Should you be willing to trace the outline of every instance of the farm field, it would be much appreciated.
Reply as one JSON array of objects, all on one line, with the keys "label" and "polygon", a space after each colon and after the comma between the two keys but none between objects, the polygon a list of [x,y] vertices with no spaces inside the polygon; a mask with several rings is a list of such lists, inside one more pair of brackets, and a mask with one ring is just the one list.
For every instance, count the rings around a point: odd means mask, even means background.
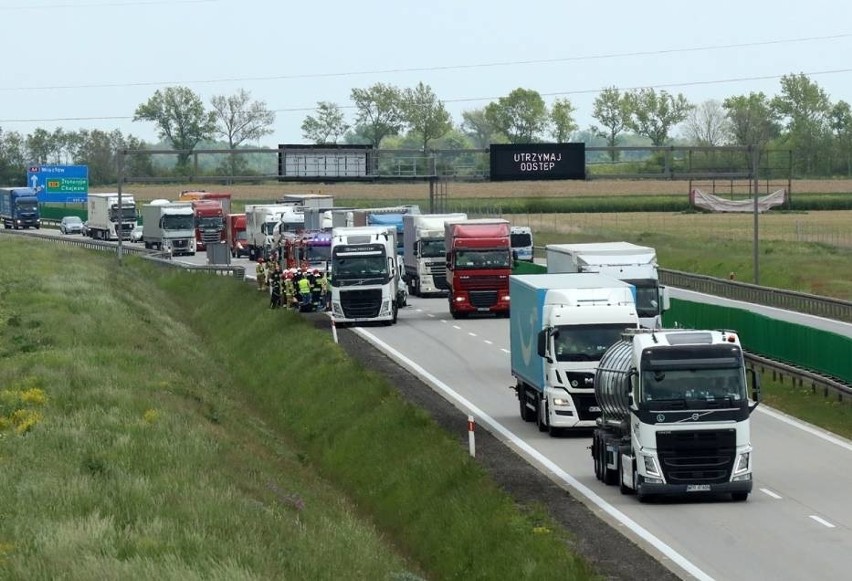
[{"label": "farm field", "polygon": [[[275,200],[285,193],[333,195],[338,203],[350,199],[405,200],[415,203],[428,200],[429,188],[427,182],[386,184],[362,183],[320,184],[314,183],[269,183],[260,185],[246,184],[223,185],[198,183],[190,185],[170,184],[128,184],[122,189],[142,200],[161,198],[174,199],[181,190],[230,191],[235,200]],[[477,182],[450,182],[447,186],[447,198],[492,198],[590,196],[613,195],[657,195],[688,196],[689,181],[653,180],[592,180],[586,181]],[[852,179],[838,180],[794,180],[791,187],[792,195],[821,193],[825,194],[852,193]],[[715,193],[722,195],[731,190],[731,182],[718,182]],[[760,183],[761,192],[786,186],[780,182]],[[712,193],[713,184],[701,183],[696,186]],[[734,191],[743,191],[747,186],[743,183],[734,183]],[[92,189],[99,191],[115,191],[114,187]]]}]

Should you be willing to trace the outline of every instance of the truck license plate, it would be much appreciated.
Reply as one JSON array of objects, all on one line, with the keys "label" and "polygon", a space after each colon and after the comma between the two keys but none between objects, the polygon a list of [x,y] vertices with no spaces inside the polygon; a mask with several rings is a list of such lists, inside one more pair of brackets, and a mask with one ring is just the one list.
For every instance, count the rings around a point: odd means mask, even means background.
[{"label": "truck license plate", "polygon": [[712,489],[709,484],[690,484],[692,485],[687,485],[686,490],[688,492],[708,492]]},{"label": "truck license plate", "polygon": [[588,412],[600,412],[601,410],[599,406],[589,406],[588,410],[590,411]]}]

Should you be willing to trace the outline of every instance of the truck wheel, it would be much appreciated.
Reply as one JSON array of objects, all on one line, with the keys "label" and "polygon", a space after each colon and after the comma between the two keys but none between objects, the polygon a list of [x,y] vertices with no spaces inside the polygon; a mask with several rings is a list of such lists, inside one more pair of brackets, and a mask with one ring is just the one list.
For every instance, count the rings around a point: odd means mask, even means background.
[{"label": "truck wheel", "polygon": [[597,480],[602,480],[601,465],[599,450],[599,440],[597,430],[593,435],[593,440],[591,448],[591,451],[594,463],[594,470],[595,476]]},{"label": "truck wheel", "polygon": [[526,395],[524,392],[523,388],[519,388],[518,392],[520,409],[520,415],[523,420],[527,422],[533,421],[535,417],[533,412],[530,410],[526,404]]},{"label": "truck wheel", "polygon": [[749,493],[747,492],[735,492],[731,494],[733,501],[739,502],[743,502],[747,500]]}]

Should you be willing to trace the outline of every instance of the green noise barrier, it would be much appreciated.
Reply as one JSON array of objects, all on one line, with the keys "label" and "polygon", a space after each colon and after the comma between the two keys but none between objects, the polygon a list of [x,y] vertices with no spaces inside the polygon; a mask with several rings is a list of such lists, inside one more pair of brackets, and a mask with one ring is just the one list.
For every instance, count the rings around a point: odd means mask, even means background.
[{"label": "green noise barrier", "polygon": [[775,319],[740,309],[700,303],[671,298],[671,309],[664,314],[663,321],[666,328],[680,327],[698,329],[724,329],[737,331],[744,349],[750,352],[837,378],[847,383],[852,383],[852,338],[826,331]]}]

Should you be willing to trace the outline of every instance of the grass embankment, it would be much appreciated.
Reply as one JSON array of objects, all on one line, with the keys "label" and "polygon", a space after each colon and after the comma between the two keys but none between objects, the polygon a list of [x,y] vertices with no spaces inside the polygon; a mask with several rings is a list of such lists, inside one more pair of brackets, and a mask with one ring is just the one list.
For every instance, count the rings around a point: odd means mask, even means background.
[{"label": "grass embankment", "polygon": [[521,512],[426,414],[404,403],[391,386],[350,359],[325,335],[292,313],[267,311],[264,298],[239,281],[160,270],[132,256],[117,270],[114,258],[80,250],[4,239],[0,263],[0,347],[4,356],[0,392],[0,578],[135,579],[210,579],[577,578],[591,578],[588,567],[566,549],[564,534],[535,510]]}]

